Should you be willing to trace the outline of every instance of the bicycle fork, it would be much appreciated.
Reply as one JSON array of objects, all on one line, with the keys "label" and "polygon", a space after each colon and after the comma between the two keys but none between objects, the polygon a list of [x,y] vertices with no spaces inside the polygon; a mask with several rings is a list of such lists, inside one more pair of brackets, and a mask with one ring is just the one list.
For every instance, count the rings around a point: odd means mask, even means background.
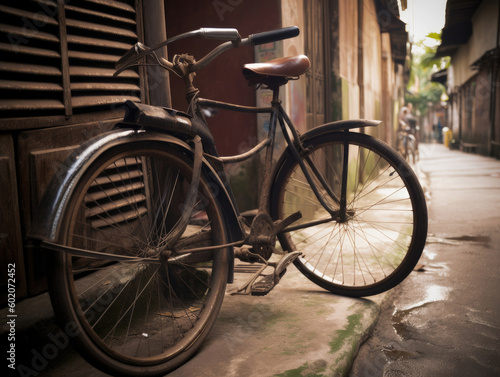
[{"label": "bicycle fork", "polygon": [[[346,137],[343,147],[343,157],[340,198],[335,194],[331,186],[316,166],[308,154],[308,150],[303,145],[296,129],[281,105],[279,103],[279,112],[280,116],[278,118],[282,132],[293,156],[296,160],[300,167],[315,196],[324,209],[330,214],[331,218],[340,223],[347,221],[347,186],[348,172],[349,150],[349,144]],[[332,202],[339,206],[338,210],[334,208],[327,202],[326,198],[330,198]],[[292,134],[296,143],[289,138],[288,129]],[[320,186],[319,188],[314,180],[315,177]],[[321,194],[320,188],[325,192]],[[347,129],[342,132],[347,133]]]}]

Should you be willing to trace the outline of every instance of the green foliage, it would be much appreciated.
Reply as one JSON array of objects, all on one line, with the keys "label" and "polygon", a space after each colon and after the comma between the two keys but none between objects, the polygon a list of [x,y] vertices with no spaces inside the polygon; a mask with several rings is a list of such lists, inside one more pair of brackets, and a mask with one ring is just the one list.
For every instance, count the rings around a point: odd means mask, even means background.
[{"label": "green foliage", "polygon": [[431,82],[431,76],[440,70],[448,68],[450,61],[449,57],[441,58],[435,58],[437,48],[441,41],[441,37],[440,33],[433,32],[428,34],[426,39],[415,43],[412,51],[413,55],[411,70],[407,93],[405,99],[407,103],[412,103],[415,109],[419,110],[421,114],[425,114],[429,103],[434,103],[439,102],[442,94],[445,93],[445,88],[440,84]]}]

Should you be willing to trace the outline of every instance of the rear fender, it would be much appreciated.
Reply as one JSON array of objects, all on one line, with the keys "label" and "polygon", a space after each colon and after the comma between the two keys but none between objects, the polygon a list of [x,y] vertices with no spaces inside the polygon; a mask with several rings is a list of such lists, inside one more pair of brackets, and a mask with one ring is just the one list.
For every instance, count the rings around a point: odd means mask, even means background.
[{"label": "rear fender", "polygon": [[[76,185],[90,165],[102,154],[111,148],[125,142],[143,141],[150,140],[167,144],[181,150],[186,154],[194,156],[194,150],[183,141],[170,135],[141,130],[117,129],[103,134],[83,144],[72,153],[61,166],[60,170],[56,173],[48,187],[36,213],[29,235],[30,238],[43,241],[58,242],[61,238],[63,216]],[[229,242],[239,241],[243,238],[235,208],[231,200],[228,191],[218,175],[210,164],[204,158],[202,169],[210,181],[211,191],[215,193],[223,211],[223,215],[229,237]]]}]

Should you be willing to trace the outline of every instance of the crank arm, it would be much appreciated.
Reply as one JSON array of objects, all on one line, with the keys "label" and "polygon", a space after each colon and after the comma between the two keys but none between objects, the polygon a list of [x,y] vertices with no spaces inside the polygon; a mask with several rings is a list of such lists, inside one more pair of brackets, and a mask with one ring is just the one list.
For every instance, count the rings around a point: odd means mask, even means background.
[{"label": "crank arm", "polygon": [[274,229],[275,235],[282,232],[284,229],[293,223],[303,217],[300,211],[294,213],[286,218],[280,221],[275,222],[275,227]]}]

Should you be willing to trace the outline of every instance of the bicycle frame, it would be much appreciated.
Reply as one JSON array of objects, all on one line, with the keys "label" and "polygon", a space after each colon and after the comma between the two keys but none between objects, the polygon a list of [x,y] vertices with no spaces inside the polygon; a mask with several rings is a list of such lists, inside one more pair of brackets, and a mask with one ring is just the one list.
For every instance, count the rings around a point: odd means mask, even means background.
[{"label": "bicycle frame", "polygon": [[[239,155],[220,157],[204,154],[209,158],[224,164],[240,162],[251,158],[265,149],[264,176],[260,189],[258,212],[251,224],[250,232],[245,232],[243,228],[241,233],[244,238],[239,242],[232,242],[229,246],[241,247],[234,252],[234,257],[245,261],[260,262],[264,265],[250,280],[233,294],[249,294],[250,287],[269,264],[267,261],[270,256],[269,250],[274,250],[277,234],[284,232],[290,232],[334,221],[341,223],[348,221],[349,215],[347,207],[347,189],[349,154],[349,145],[347,137],[344,142],[340,198],[336,195],[308,154],[308,150],[303,145],[303,139],[284,109],[279,98],[280,84],[272,88],[273,94],[271,106],[265,107],[244,106],[202,98],[198,98],[198,91],[192,84],[191,77],[186,82],[186,94],[193,117],[199,112],[200,108],[207,107],[239,112],[262,114],[268,113],[270,117],[270,124],[267,138],[248,151]],[[296,225],[292,224],[303,216],[300,212],[293,213],[284,219],[277,219],[273,222],[270,212],[270,195],[274,179],[273,158],[275,140],[278,122],[287,145],[287,149],[297,162],[318,201],[328,213],[328,217]],[[371,126],[377,126],[381,122],[365,121],[339,121],[325,124],[315,128],[304,135],[306,140],[308,136],[334,131],[347,133],[350,129]],[[274,285],[278,283],[282,272],[300,253],[294,252],[288,254],[275,267],[275,276]],[[262,227],[262,222],[266,223],[275,233],[258,234]],[[242,245],[249,245],[253,246],[253,251],[246,250]],[[199,251],[197,249],[182,251],[187,253]],[[234,201],[234,196],[231,191],[228,196]],[[332,208],[329,202],[336,204],[336,209]],[[257,233],[259,240],[251,237]],[[235,202],[233,206],[238,212],[238,207]],[[241,217],[240,213],[236,213],[237,218]],[[232,187],[227,187],[229,192]],[[230,276],[229,281],[233,281]]]},{"label": "bicycle frame", "polygon": [[[346,218],[346,192],[345,183],[347,179],[347,173],[344,173],[342,178],[343,186],[341,193],[341,198],[337,197],[312,161],[306,157],[307,163],[312,172],[321,184],[321,188],[325,190],[333,201],[340,206],[340,210],[336,210],[332,209],[325,199],[309,171],[305,165],[300,155],[307,152],[302,145],[300,134],[283,108],[279,99],[279,88],[273,89],[273,99],[270,107],[250,107],[201,98],[195,98],[196,106],[216,108],[233,111],[251,113],[270,113],[270,125],[267,138],[263,140],[257,145],[248,151],[239,155],[224,157],[219,157],[207,156],[224,164],[240,162],[248,159],[254,156],[266,148],[264,167],[264,177],[260,189],[258,212],[269,213],[269,193],[271,188],[273,175],[273,158],[274,146],[277,126],[278,122],[288,147],[297,161],[301,168],[316,197],[334,220],[341,221]],[[346,164],[348,160],[348,148],[345,148],[344,160]],[[309,226],[311,224],[306,224],[294,229],[294,230]],[[345,128],[343,132],[348,132],[349,128]],[[289,135],[288,131],[291,132],[293,139]],[[331,123],[327,125],[332,125],[335,123]]]},{"label": "bicycle frame", "polygon": [[[327,221],[334,219],[338,222],[343,222],[347,221],[346,195],[347,169],[343,169],[340,197],[335,194],[310,158],[306,156],[305,160],[311,171],[329,197],[340,208],[336,211],[328,204],[301,157],[306,152],[302,145],[299,133],[281,105],[279,98],[280,87],[288,82],[289,78],[282,78],[272,85],[273,99],[270,107],[251,107],[198,98],[199,90],[193,85],[194,73],[207,65],[223,52],[232,48],[245,45],[254,45],[288,38],[298,35],[298,28],[292,27],[275,32],[256,34],[242,40],[236,29],[218,29],[204,28],[174,37],[156,46],[149,48],[139,43],[117,62],[117,74],[147,55],[151,55],[158,65],[184,79],[186,91],[186,98],[189,105],[189,113],[203,121],[206,131],[208,128],[199,108],[204,107],[220,108],[232,111],[270,114],[270,126],[267,138],[247,152],[236,156],[220,157],[204,153],[204,156],[223,164],[243,161],[252,157],[266,147],[266,152],[264,164],[264,178],[260,191],[258,212],[269,214],[269,194],[272,184],[272,167],[275,135],[278,121],[281,128],[288,147],[294,157],[298,163],[319,202],[332,217]],[[198,61],[191,56],[186,54],[174,56],[171,62],[163,58],[159,58],[154,52],[157,48],[178,40],[195,35],[205,38],[221,39],[227,40]],[[354,123],[344,122],[335,122],[323,125],[331,130],[348,132],[351,128],[377,125],[381,122],[373,122],[355,121]],[[344,149],[344,163],[346,168],[348,161],[349,147]],[[230,192],[230,197],[235,208],[234,195]],[[213,144],[205,147],[212,148]],[[210,140],[209,144],[214,142]],[[291,139],[288,130],[291,134]]]}]

